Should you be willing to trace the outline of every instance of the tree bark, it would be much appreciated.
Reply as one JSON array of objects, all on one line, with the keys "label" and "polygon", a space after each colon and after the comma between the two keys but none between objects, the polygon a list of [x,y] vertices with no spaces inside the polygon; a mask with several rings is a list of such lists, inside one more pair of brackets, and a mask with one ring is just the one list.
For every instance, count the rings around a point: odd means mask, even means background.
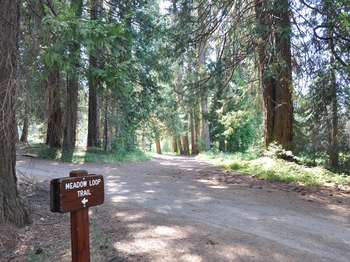
[{"label": "tree bark", "polygon": [[226,151],[225,141],[225,137],[224,136],[220,136],[219,141],[219,151],[224,152]]},{"label": "tree bark", "polygon": [[[78,105],[79,83],[79,77],[80,55],[80,46],[79,39],[76,38],[77,32],[77,28],[74,26],[73,30],[75,34],[74,38],[70,44],[69,47],[70,58],[72,59],[72,69],[69,71],[67,79],[67,94],[66,101],[65,122],[63,144],[63,149],[67,151],[74,150],[76,141],[76,133],[77,121]],[[80,18],[82,14],[82,0],[71,0],[71,6],[75,12],[76,18]]]},{"label": "tree bark", "polygon": [[156,142],[155,140],[156,146],[156,150],[157,154],[162,154],[161,147],[161,145],[159,137],[156,137]]},{"label": "tree bark", "polygon": [[173,151],[174,153],[178,153],[177,139],[176,136],[173,136],[172,147],[173,145]]},{"label": "tree bark", "polygon": [[48,95],[48,116],[47,137],[46,144],[53,148],[61,148],[62,144],[62,123],[63,115],[61,106],[60,95],[60,74],[58,66],[54,65],[50,70],[47,83]]},{"label": "tree bark", "polygon": [[[201,149],[206,151],[210,149],[210,136],[209,129],[208,112],[209,114],[208,107],[208,91],[206,87],[200,86],[201,92],[200,102],[201,116]],[[198,59],[198,66],[197,70],[198,70],[199,79],[205,75],[205,65],[207,49],[207,44],[208,39],[204,38],[199,42]],[[205,10],[203,5],[199,5],[198,10],[198,16],[201,17],[205,16]]]},{"label": "tree bark", "polygon": [[190,115],[190,123],[191,141],[191,154],[194,155],[198,154],[197,143],[196,133],[195,128],[194,110],[191,110]]},{"label": "tree bark", "polygon": [[[99,101],[97,91],[99,87],[99,82],[96,78],[92,72],[94,69],[98,68],[97,52],[91,52],[89,59],[90,75],[88,83],[89,87],[88,110],[88,134],[87,147],[98,147],[100,143],[99,140]],[[95,20],[98,19],[98,15],[100,6],[99,0],[91,0],[91,20]]]},{"label": "tree bark", "polygon": [[194,123],[195,139],[197,147],[197,155],[199,152],[198,142],[200,135],[200,113],[199,104],[195,106],[194,115]]},{"label": "tree bark", "polygon": [[89,102],[88,123],[88,134],[87,147],[99,147],[100,143],[99,128],[99,104],[96,89],[90,85],[89,90]]},{"label": "tree bark", "polygon": [[16,0],[1,0],[0,3],[0,90],[0,103],[1,107],[0,116],[0,203],[0,224],[5,223],[12,223],[18,226],[23,226],[30,222],[28,214],[18,195],[17,187],[16,168],[15,170],[16,160],[15,135],[16,121],[15,112],[16,90],[16,80],[18,53],[19,17],[19,7],[20,1]]},{"label": "tree bark", "polygon": [[28,142],[28,136],[29,122],[27,113],[25,113],[25,115],[23,123],[22,131],[21,135],[20,142],[25,143],[27,144]]},{"label": "tree bark", "polygon": [[[114,139],[116,140],[116,148],[118,151],[119,147],[123,147],[123,145],[121,137],[121,129],[120,112],[119,99],[116,99],[115,106],[115,123],[114,127],[115,131],[115,135]],[[149,144],[151,144],[150,142]]]},{"label": "tree bark", "polygon": [[326,19],[327,25],[328,43],[328,47],[330,54],[330,87],[331,109],[331,124],[329,138],[329,165],[333,168],[339,168],[339,155],[338,134],[338,97],[337,82],[334,65],[337,62],[332,52],[333,43],[334,23],[331,17],[331,13],[330,11],[332,7],[330,6],[331,2],[326,0],[324,0],[323,6],[326,14],[327,14]]},{"label": "tree bark", "polygon": [[141,142],[142,150],[145,151],[146,151],[146,137],[145,132],[145,128],[143,125],[142,132]]},{"label": "tree bark", "polygon": [[15,134],[15,138],[14,142],[17,144],[18,144],[20,140],[18,132],[18,127],[17,120],[15,117],[15,129],[14,130]]},{"label": "tree bark", "polygon": [[187,155],[185,156],[189,155],[190,151],[189,153],[190,149],[189,151],[189,144],[188,135],[186,134],[182,136],[182,144],[183,150],[182,155]]},{"label": "tree bark", "polygon": [[[329,163],[332,168],[337,168],[339,165],[339,158],[338,137],[338,108],[337,87],[336,78],[335,73],[333,67],[330,72],[331,76],[331,120],[330,139],[329,146],[330,144],[329,153]],[[333,60],[334,63],[334,59],[330,59]]]},{"label": "tree bark", "polygon": [[202,119],[201,124],[202,122],[201,131],[201,135],[203,150],[206,151],[210,149],[210,136],[209,132],[208,109],[208,98],[207,91],[206,91],[202,94],[201,99],[201,113]]},{"label": "tree bark", "polygon": [[286,149],[290,149],[292,145],[293,133],[293,115],[292,92],[292,72],[291,61],[290,32],[291,28],[289,14],[289,4],[288,0],[275,1],[272,3],[266,0],[256,0],[256,16],[258,28],[258,35],[257,48],[259,64],[259,72],[260,80],[263,91],[263,96],[265,116],[265,144],[266,146],[275,141]]},{"label": "tree bark", "polygon": [[103,124],[104,128],[103,129],[103,147],[104,151],[107,151],[111,149],[110,132],[109,115],[108,98],[106,94],[105,97],[104,101],[105,105],[104,112]]},{"label": "tree bark", "polygon": [[179,135],[177,138],[177,146],[179,150],[181,156],[182,155],[184,154],[183,144],[182,146],[181,138]]},{"label": "tree bark", "polygon": [[105,114],[104,121],[103,138],[103,147],[104,151],[108,151],[109,145],[109,135],[108,135],[109,133],[108,128],[109,126],[108,121],[108,117],[106,111]]},{"label": "tree bark", "polygon": [[64,133],[63,146],[63,150],[74,150],[76,141],[76,131],[77,121],[78,99],[78,94],[79,84],[77,78],[69,74],[67,81],[67,96],[66,100],[65,123]]}]

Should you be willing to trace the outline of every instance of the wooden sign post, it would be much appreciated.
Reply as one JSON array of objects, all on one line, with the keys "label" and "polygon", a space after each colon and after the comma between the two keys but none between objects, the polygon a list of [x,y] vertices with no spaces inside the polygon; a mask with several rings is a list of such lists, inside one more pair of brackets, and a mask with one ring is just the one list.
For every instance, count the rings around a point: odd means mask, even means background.
[{"label": "wooden sign post", "polygon": [[103,204],[104,200],[104,180],[102,175],[93,175],[84,170],[77,170],[70,172],[70,177],[53,179],[50,184],[50,203],[51,211],[62,213],[70,212],[71,230],[71,237],[72,259],[73,262],[90,262],[89,230],[89,219],[88,208],[94,206]]}]

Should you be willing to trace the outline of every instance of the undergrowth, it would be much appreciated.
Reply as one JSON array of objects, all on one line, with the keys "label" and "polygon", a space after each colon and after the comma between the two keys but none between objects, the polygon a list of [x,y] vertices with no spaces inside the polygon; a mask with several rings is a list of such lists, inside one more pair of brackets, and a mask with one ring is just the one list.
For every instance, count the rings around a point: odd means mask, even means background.
[{"label": "undergrowth", "polygon": [[48,146],[41,144],[36,144],[29,149],[30,153],[37,154],[39,158],[43,159],[52,160],[61,160],[65,162],[72,163],[96,163],[111,164],[123,162],[138,162],[147,160],[152,159],[150,155],[138,149],[135,149],[131,151],[104,151],[97,148],[93,148],[88,150],[82,149],[78,149],[73,151],[63,152],[62,150],[49,148]]},{"label": "undergrowth", "polygon": [[276,156],[276,154],[270,150],[263,153],[254,151],[249,151],[245,153],[236,153],[230,154],[214,152],[209,152],[203,153],[198,156],[199,159],[206,160],[218,165],[222,166],[226,169],[239,171],[244,175],[252,176],[270,181],[274,181],[299,184],[310,187],[316,187],[326,185],[339,185],[344,186],[350,184],[350,176],[339,173],[335,173],[320,166],[310,167],[298,163],[298,161],[287,161]]}]

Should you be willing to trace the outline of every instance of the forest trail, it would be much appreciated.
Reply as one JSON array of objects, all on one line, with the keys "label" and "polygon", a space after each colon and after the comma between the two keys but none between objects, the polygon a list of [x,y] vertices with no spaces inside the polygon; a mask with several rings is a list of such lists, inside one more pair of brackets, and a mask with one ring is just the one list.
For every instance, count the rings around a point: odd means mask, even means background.
[{"label": "forest trail", "polygon": [[118,166],[91,164],[78,165],[20,157],[17,162],[17,168],[20,172],[33,177],[39,181],[45,181],[55,177],[65,176],[73,169],[86,169],[91,173],[104,174],[106,181],[106,201],[103,206],[91,209],[93,215],[99,213],[103,220],[95,220],[103,228],[105,222],[109,224],[109,230],[113,231],[114,226],[122,224],[127,232],[124,238],[108,238],[114,249],[128,257],[132,261],[318,261],[350,261],[350,207],[345,205],[327,204],[316,201],[309,202],[296,193],[270,188],[252,187],[244,183],[227,184],[218,182],[215,178],[222,175],[223,171],[209,164],[190,157],[158,156],[151,160],[135,164],[122,164]]}]

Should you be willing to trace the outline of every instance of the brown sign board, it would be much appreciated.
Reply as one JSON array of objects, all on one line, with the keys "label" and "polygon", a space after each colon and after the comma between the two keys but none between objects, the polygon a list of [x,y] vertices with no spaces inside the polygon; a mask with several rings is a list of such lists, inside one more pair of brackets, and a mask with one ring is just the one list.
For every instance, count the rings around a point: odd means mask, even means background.
[{"label": "brown sign board", "polygon": [[51,180],[50,187],[50,207],[52,212],[57,212],[62,213],[71,212],[90,207],[100,205],[104,202],[104,179],[102,175],[87,174],[83,176],[59,178]]}]

